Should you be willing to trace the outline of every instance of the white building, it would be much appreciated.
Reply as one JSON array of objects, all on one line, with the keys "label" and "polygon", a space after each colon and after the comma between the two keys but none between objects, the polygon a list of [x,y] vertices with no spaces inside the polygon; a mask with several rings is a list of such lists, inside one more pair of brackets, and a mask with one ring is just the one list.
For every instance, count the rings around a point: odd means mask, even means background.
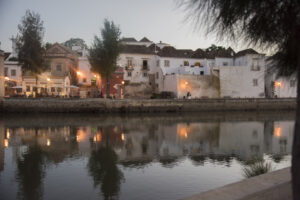
[{"label": "white building", "polygon": [[276,68],[272,67],[272,61],[271,63],[270,61],[266,63],[267,70],[266,71],[265,77],[266,91],[266,97],[271,98],[293,98],[297,97],[297,82],[296,73],[291,75],[292,76],[280,76],[278,75],[278,71]]},{"label": "white building", "polygon": [[255,51],[251,49],[247,49],[237,53],[233,59],[233,65],[224,66],[216,66],[215,69],[219,71],[220,85],[220,97],[241,98],[260,98],[265,97],[265,81],[264,77],[265,69],[265,57],[263,54],[259,54]]}]

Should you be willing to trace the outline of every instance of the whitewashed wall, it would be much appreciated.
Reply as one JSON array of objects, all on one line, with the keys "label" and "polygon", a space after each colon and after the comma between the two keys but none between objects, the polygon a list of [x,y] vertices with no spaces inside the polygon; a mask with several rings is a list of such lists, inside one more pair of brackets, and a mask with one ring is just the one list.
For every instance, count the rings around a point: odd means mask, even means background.
[{"label": "whitewashed wall", "polygon": [[[124,68],[124,76],[124,80],[129,81],[132,83],[142,83],[140,82],[148,83],[149,81],[148,75],[154,73],[156,65],[156,57],[155,55],[147,54],[127,54],[121,53],[117,62],[117,63],[119,66]],[[127,65],[127,61],[128,59],[132,59],[133,69],[131,72],[131,76],[128,76],[128,72],[125,68]],[[143,61],[144,59],[148,61],[148,65],[149,69],[148,71],[142,70]],[[147,76],[144,76],[145,71],[147,74]]]},{"label": "whitewashed wall", "polygon": [[[92,79],[96,79],[99,83],[99,79],[100,77],[96,73],[92,73],[91,70],[91,66],[89,62],[87,57],[80,57],[78,63],[78,70],[80,73],[80,75],[77,75],[79,85],[91,85],[91,83]],[[84,79],[86,80],[84,83]]]},{"label": "whitewashed wall", "polygon": [[[21,67],[18,63],[17,61],[5,61],[4,64],[4,70],[6,67],[8,72],[7,76],[10,80],[15,81],[17,85],[22,85],[22,78]],[[11,71],[14,70],[16,71],[16,75],[12,75]]]},{"label": "whitewashed wall", "polygon": [[[265,97],[265,68],[264,57],[260,55],[248,55],[243,57],[237,58],[235,61],[236,64],[243,64],[240,66],[219,66],[220,87],[221,97],[244,98],[260,98]],[[259,60],[258,62],[259,70],[253,70],[253,58],[258,58]],[[257,80],[257,85],[254,84],[254,80]]]}]

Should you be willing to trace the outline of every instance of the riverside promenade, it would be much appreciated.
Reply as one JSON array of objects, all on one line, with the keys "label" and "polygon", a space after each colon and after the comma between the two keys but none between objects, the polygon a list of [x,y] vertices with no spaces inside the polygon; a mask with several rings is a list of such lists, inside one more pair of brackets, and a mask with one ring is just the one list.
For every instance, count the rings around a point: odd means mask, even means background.
[{"label": "riverside promenade", "polygon": [[251,178],[235,183],[231,184],[215,189],[205,192],[189,197],[180,200],[292,200],[291,179],[290,168],[286,168]]},{"label": "riverside promenade", "polygon": [[255,98],[233,99],[190,99],[192,100],[184,99],[118,99],[116,100],[95,98],[93,99],[55,99],[57,98],[25,99],[2,99],[0,102],[0,112],[5,113],[81,113],[85,112],[102,113],[126,113],[143,112],[147,113],[166,112],[187,112],[230,111],[284,111],[292,111],[296,109],[296,98],[277,98],[271,99],[261,98],[253,99]]}]

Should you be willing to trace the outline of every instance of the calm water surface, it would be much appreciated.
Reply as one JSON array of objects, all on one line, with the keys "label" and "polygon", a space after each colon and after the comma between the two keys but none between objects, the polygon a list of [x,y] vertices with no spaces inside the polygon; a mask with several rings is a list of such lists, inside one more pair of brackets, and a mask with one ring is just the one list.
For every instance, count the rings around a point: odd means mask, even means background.
[{"label": "calm water surface", "polygon": [[178,199],[244,179],[243,169],[258,159],[272,163],[273,170],[290,166],[291,158],[291,150],[294,122],[294,113],[202,113],[204,114],[182,115],[177,114],[159,115],[102,116],[96,115],[8,115],[0,117],[0,199],[52,200],[69,199],[75,200],[100,199],[127,199],[132,200],[139,199],[146,200],[155,199],[164,200]]}]

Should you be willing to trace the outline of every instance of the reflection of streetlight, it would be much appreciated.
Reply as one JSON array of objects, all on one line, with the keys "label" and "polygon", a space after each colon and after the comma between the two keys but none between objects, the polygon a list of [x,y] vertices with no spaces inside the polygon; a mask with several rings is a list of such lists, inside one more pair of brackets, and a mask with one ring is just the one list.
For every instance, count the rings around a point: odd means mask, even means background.
[{"label": "reflection of streetlight", "polygon": [[6,138],[9,139],[10,137],[10,133],[8,128],[6,131]]},{"label": "reflection of streetlight", "polygon": [[274,133],[275,137],[279,138],[280,137],[282,136],[282,128],[281,127],[277,127],[274,129]]},{"label": "reflection of streetlight", "polygon": [[9,145],[8,139],[4,139],[4,146],[6,147],[10,146]]},{"label": "reflection of streetlight", "polygon": [[47,139],[47,146],[50,146],[51,144],[51,140],[49,139]]}]

